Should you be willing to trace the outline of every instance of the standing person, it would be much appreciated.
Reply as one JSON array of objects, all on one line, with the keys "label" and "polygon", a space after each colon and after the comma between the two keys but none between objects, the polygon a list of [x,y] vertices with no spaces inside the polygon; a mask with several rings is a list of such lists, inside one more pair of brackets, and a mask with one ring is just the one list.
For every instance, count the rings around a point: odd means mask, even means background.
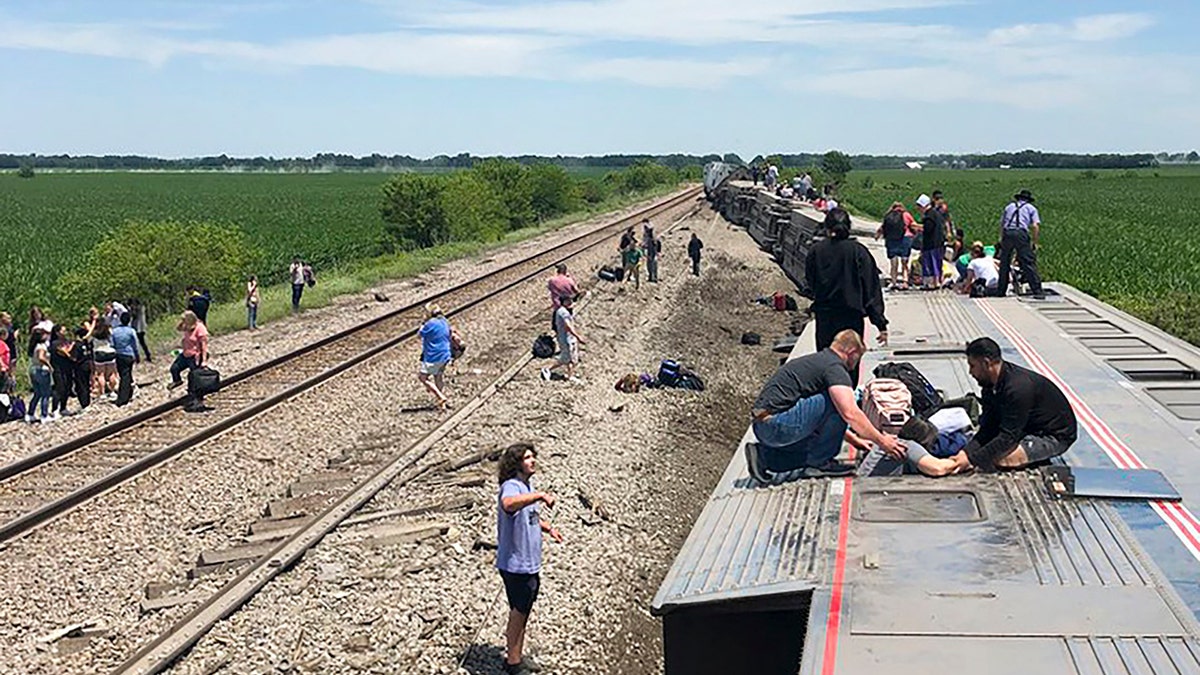
[{"label": "standing person", "polygon": [[928,195],[923,194],[918,197],[916,204],[922,213],[922,237],[921,258],[923,285],[927,290],[939,288],[942,282],[945,245],[948,238],[948,228],[943,214]]},{"label": "standing person", "polygon": [[104,319],[108,324],[110,328],[115,328],[120,325],[120,316],[124,313],[128,311],[127,307],[118,301],[110,301],[105,303]]},{"label": "standing person", "polygon": [[419,380],[436,399],[438,408],[444,410],[449,406],[449,399],[445,393],[444,374],[445,369],[452,357],[451,348],[451,336],[452,330],[440,307],[432,302],[425,305],[427,318],[419,330],[419,335],[422,341],[422,350],[418,375]]},{"label": "standing person", "polygon": [[206,325],[207,321],[207,317],[211,304],[211,294],[208,288],[197,287],[193,287],[188,300],[186,308],[194,313],[199,321]]},{"label": "standing person", "polygon": [[72,336],[67,332],[67,327],[62,325],[56,325],[50,335],[50,360],[52,372],[52,388],[53,396],[51,406],[51,412],[53,419],[57,421],[60,417],[69,415],[68,408],[68,403],[75,380],[74,369],[74,363],[71,358],[71,352],[73,348]]},{"label": "standing person", "polygon": [[751,165],[751,172],[753,184],[755,186],[757,186],[760,178],[761,169],[759,165]]},{"label": "standing person", "polygon": [[895,201],[892,205],[875,234],[876,238],[884,238],[886,252],[889,262],[891,285],[893,289],[907,290],[907,272],[912,243],[909,233],[915,221],[900,201]]},{"label": "standing person", "polygon": [[623,253],[628,248],[634,245],[636,239],[633,226],[631,224],[623,233],[619,241],[618,248],[618,253]]},{"label": "standing person", "polygon": [[643,245],[646,259],[648,282],[653,283],[658,283],[658,257],[661,247],[661,242],[655,235],[654,229],[647,218],[644,222]]},{"label": "standing person", "polygon": [[950,208],[941,190],[936,190],[931,193],[931,197],[934,203],[941,211],[948,226],[953,230],[953,220],[950,213]]},{"label": "standing person", "polygon": [[[6,330],[6,336],[3,340],[9,350],[10,360],[15,361],[18,355],[17,346],[19,339],[19,330],[15,325],[11,315],[7,312],[0,312],[0,326]],[[14,372],[10,369],[10,375]]]},{"label": "standing person", "polygon": [[144,353],[148,363],[152,361],[152,355],[146,340],[146,333],[148,324],[145,305],[141,300],[136,298],[131,300],[130,305],[130,312],[132,316],[132,326],[137,336],[139,345]]},{"label": "standing person", "polygon": [[131,327],[132,315],[128,312],[124,312],[120,318],[120,325],[112,331],[111,341],[116,354],[116,364],[119,380],[116,406],[122,406],[128,403],[133,397],[133,371],[134,365],[139,359],[137,337],[136,331]]},{"label": "standing person", "polygon": [[259,303],[259,285],[256,275],[250,275],[247,282],[245,302],[247,309],[247,321],[248,329],[253,330],[257,329],[257,314]]},{"label": "standing person", "polygon": [[182,349],[175,359],[170,368],[171,382],[167,385],[168,391],[183,384],[182,373],[202,366],[207,362],[208,352],[208,332],[204,323],[200,321],[194,312],[189,309],[182,313],[180,321],[175,329],[181,333]]},{"label": "standing person", "polygon": [[[30,308],[29,323],[30,340],[27,349],[27,355],[32,359],[33,353],[36,346],[40,339],[48,339],[54,324],[40,307],[35,305]],[[41,330],[43,334],[41,338],[35,339],[33,333],[36,330]]]},{"label": "standing person", "polygon": [[550,298],[552,330],[555,324],[555,315],[561,304],[562,298],[567,297],[575,298],[580,292],[574,279],[568,273],[566,263],[559,263],[556,267],[556,273],[547,283]]},{"label": "standing person", "polygon": [[767,167],[766,177],[764,181],[764,186],[770,190],[774,190],[775,187],[778,181],[779,170],[777,166],[772,164]]},{"label": "standing person", "polygon": [[801,179],[801,189],[800,193],[802,198],[811,200],[813,189],[813,180],[809,172],[806,171]]},{"label": "standing person", "polygon": [[558,361],[552,366],[541,369],[542,378],[549,381],[552,377],[551,373],[561,367],[566,367],[568,379],[573,382],[580,382],[574,373],[579,360],[579,342],[586,343],[585,339],[578,333],[574,323],[573,314],[573,298],[563,298],[560,308],[555,313],[555,328],[559,351]]},{"label": "standing person", "polygon": [[92,336],[93,348],[93,366],[92,371],[94,396],[103,397],[110,400],[116,397],[117,382],[116,353],[111,341],[112,331],[102,317],[95,325]]},{"label": "standing person", "polygon": [[90,405],[93,373],[92,329],[88,328],[88,323],[84,322],[83,326],[76,328],[74,332],[75,339],[71,351],[71,360],[73,365],[74,383],[74,390],[81,409],[85,409]]},{"label": "standing person", "polygon": [[640,261],[642,253],[636,242],[633,242],[621,252],[622,262],[622,266],[624,270],[624,281],[627,282],[631,279],[635,281],[635,289],[640,289]]},{"label": "standing person", "polygon": [[1040,215],[1034,203],[1034,197],[1028,189],[1023,189],[1014,196],[1013,201],[1006,206],[1001,220],[1000,257],[999,281],[996,294],[1001,297],[1006,295],[1010,279],[1012,258],[1016,254],[1021,270],[1035,299],[1045,299],[1041,278],[1038,271],[1036,253],[1040,231]]},{"label": "standing person", "polygon": [[692,274],[699,277],[700,271],[700,266],[701,252],[704,246],[703,242],[699,238],[697,234],[693,232],[688,244],[688,255],[692,262]]},{"label": "standing person", "polygon": [[9,333],[7,327],[0,323],[0,393],[10,393],[13,388],[12,366],[13,354],[8,344]]},{"label": "standing person", "polygon": [[[849,238],[851,223],[849,214],[841,209],[835,209],[828,214],[825,221],[828,237],[814,245],[807,254],[805,275],[813,314],[816,319],[816,349],[820,351],[829,348],[837,334],[848,328],[863,339],[866,318],[879,330],[878,342],[885,345],[888,338],[887,322],[879,271],[871,254],[862,244]],[[853,373],[857,383],[857,365]]]},{"label": "standing person", "polygon": [[292,290],[292,312],[297,314],[300,310],[300,305],[305,285],[304,265],[300,257],[296,255],[293,259],[289,269],[289,274]]},{"label": "standing person", "polygon": [[517,443],[504,449],[498,464],[498,480],[500,484],[498,498],[496,566],[502,578],[510,610],[506,627],[505,674],[514,675],[536,672],[541,668],[523,652],[527,624],[540,587],[540,572],[542,565],[542,538],[544,533],[558,543],[563,541],[562,535],[540,515],[540,503],[552,509],[557,499],[548,493],[534,490],[532,478],[537,469],[537,452],[531,443]]},{"label": "standing person", "polygon": [[[52,368],[50,358],[49,333],[39,328],[34,328],[31,332],[31,341],[32,345],[31,354],[30,379],[33,392],[27,411],[26,422],[33,423],[34,421],[45,422],[50,421],[49,408],[53,394],[52,389]],[[40,415],[35,415],[35,411],[40,403]]]}]

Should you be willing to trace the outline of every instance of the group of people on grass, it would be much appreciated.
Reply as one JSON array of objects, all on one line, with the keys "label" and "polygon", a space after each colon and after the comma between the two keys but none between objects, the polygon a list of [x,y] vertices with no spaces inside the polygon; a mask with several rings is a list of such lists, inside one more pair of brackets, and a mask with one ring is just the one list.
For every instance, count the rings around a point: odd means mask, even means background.
[{"label": "group of people on grass", "polygon": [[[877,239],[883,239],[889,264],[888,282],[893,290],[905,290],[915,285],[930,290],[953,284],[961,293],[977,296],[1005,296],[1011,282],[1023,280],[1028,285],[1030,294],[1037,298],[1043,297],[1041,279],[1038,272],[1036,252],[1040,231],[1040,216],[1032,193],[1026,189],[1017,193],[1001,213],[996,246],[985,246],[982,241],[973,242],[969,248],[965,246],[963,229],[955,227],[947,201],[941,191],[934,191],[931,195],[922,194],[914,201],[920,217],[916,219],[900,201],[894,202],[874,234]],[[919,245],[919,256],[910,269],[910,256]],[[1011,266],[1015,255],[1020,274]]]}]

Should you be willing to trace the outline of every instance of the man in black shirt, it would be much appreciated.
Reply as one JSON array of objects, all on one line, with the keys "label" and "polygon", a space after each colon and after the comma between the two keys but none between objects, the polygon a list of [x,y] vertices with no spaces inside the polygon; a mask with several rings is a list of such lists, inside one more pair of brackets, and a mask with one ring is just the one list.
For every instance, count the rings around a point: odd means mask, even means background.
[{"label": "man in black shirt", "polygon": [[857,435],[848,438],[861,448],[866,446],[860,438],[873,442],[890,455],[898,458],[904,456],[905,446],[893,435],[881,433],[867,419],[856,403],[850,372],[855,369],[866,348],[860,336],[854,330],[846,329],[836,335],[830,348],[792,360],[782,366],[766,383],[752,409],[753,429],[758,442],[746,444],[747,465],[751,476],[764,483],[772,482],[772,474],[803,469],[803,477],[849,475],[855,468],[836,461],[849,426]]},{"label": "man in black shirt", "polygon": [[1042,462],[1063,454],[1077,439],[1076,419],[1067,399],[1058,387],[1042,375],[1002,360],[998,344],[990,338],[979,338],[968,344],[966,351],[970,372],[982,388],[982,412],[979,431],[963,450],[954,456],[958,471],[974,466],[984,470],[999,468],[1019,468],[1033,463]]},{"label": "man in black shirt", "polygon": [[917,200],[916,205],[922,210],[922,222],[921,261],[923,282],[926,289],[941,287],[942,279],[942,264],[944,260],[944,252],[948,234],[945,215],[929,196],[922,194]]}]

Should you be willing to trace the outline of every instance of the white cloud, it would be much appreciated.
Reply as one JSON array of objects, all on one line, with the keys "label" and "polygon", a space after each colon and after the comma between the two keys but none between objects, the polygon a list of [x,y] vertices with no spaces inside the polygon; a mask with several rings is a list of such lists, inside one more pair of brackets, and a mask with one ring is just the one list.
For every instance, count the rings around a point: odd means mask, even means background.
[{"label": "white cloud", "polygon": [[588,80],[608,79],[625,81],[646,86],[709,89],[719,88],[732,78],[760,75],[770,69],[771,61],[767,59],[737,59],[725,61],[709,61],[678,59],[625,58],[594,61],[584,63],[570,71],[573,78]]},{"label": "white cloud", "polygon": [[1064,24],[1022,24],[996,29],[989,33],[988,42],[998,46],[1005,46],[1032,43],[1049,43],[1065,41],[1086,42],[1103,42],[1122,39],[1139,33],[1155,25],[1155,20],[1152,16],[1142,13],[1113,13],[1081,17]]}]

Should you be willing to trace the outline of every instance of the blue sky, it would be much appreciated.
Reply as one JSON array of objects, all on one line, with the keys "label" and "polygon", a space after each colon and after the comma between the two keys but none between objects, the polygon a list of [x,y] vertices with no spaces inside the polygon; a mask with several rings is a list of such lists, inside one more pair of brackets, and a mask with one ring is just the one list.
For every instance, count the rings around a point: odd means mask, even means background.
[{"label": "blue sky", "polygon": [[404,154],[593,154],[627,152],[757,153],[842,150],[875,153],[969,152],[1027,148],[1078,152],[1189,150],[1200,145],[1200,3],[1178,1],[716,0],[188,0],[19,0],[0,4],[0,152],[145,154],[172,157],[208,154],[291,156],[326,152]]}]

